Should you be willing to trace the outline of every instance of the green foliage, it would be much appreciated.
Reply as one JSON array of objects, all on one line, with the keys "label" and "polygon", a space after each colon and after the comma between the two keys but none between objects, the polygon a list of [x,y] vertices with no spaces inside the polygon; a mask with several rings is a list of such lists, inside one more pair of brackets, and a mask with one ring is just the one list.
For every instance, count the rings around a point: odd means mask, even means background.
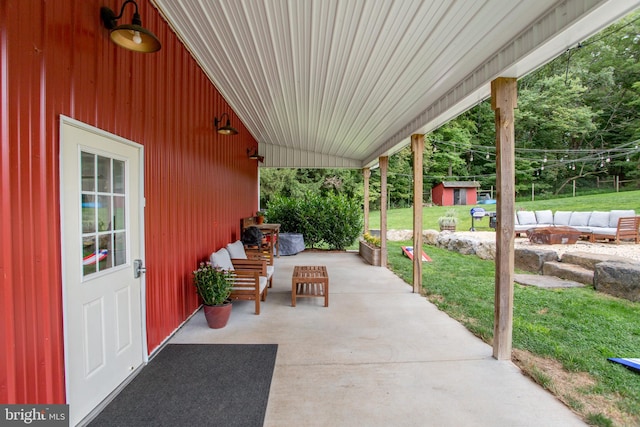
[{"label": "green foliage", "polygon": [[381,239],[378,237],[372,235],[368,232],[367,232],[363,234],[363,240],[371,245],[376,247],[380,247],[381,243]]},{"label": "green foliage", "polygon": [[197,292],[202,299],[205,305],[221,305],[229,298],[233,282],[230,273],[224,270],[212,266],[211,262],[201,262],[197,270],[193,270],[194,282]]},{"label": "green foliage", "polygon": [[271,223],[281,223],[281,232],[299,233],[303,234],[307,246],[314,248],[324,244],[330,249],[343,250],[348,246],[354,243],[362,230],[363,222],[360,203],[344,194],[335,194],[329,193],[322,196],[318,194],[308,193],[300,198],[290,198],[282,196],[275,196],[269,203],[266,216]]}]

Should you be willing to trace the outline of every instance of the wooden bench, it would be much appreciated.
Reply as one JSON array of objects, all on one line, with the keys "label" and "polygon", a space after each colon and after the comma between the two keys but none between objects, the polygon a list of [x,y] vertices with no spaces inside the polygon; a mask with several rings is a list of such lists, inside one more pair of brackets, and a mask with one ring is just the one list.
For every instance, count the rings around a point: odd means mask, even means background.
[{"label": "wooden bench", "polygon": [[634,240],[636,244],[640,243],[640,236],[639,232],[640,224],[640,216],[633,217],[622,217],[618,219],[618,223],[615,234],[608,234],[595,232],[591,234],[590,241],[594,242],[601,239],[614,240],[616,244],[620,244],[620,240]]},{"label": "wooden bench", "polygon": [[329,299],[329,281],[327,271],[325,266],[295,266],[292,278],[292,291],[291,295],[292,301],[292,306],[296,307],[296,298],[303,297],[324,297],[324,306],[328,307]]}]

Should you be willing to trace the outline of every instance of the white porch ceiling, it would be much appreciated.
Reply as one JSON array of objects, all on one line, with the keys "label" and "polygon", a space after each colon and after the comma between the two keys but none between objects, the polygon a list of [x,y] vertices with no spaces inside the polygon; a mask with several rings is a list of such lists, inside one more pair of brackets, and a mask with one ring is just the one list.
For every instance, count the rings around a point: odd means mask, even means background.
[{"label": "white porch ceiling", "polygon": [[500,77],[521,77],[640,6],[640,0],[443,0],[439,1],[401,0],[152,0],[256,140],[267,167],[342,167],[359,168],[376,164],[379,156],[392,154],[409,143],[411,134],[428,133],[489,96],[491,80]]}]

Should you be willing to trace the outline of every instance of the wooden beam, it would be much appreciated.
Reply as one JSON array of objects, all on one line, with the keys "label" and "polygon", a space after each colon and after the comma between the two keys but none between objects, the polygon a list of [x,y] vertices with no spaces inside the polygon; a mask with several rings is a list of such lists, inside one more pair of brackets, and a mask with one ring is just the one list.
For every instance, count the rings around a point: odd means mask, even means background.
[{"label": "wooden beam", "polygon": [[515,78],[497,78],[491,82],[491,101],[495,116],[496,142],[496,175],[497,197],[496,213],[497,213],[494,318],[493,357],[499,360],[511,360],[512,347],[513,312],[514,238],[515,194],[515,153],[514,110],[517,105],[517,82]]},{"label": "wooden beam", "polygon": [[370,168],[363,168],[362,173],[363,171],[364,184],[363,182],[364,190],[364,231],[366,234],[369,230],[369,212],[370,192],[369,185],[370,177],[371,173]]},{"label": "wooden beam", "polygon": [[387,186],[388,166],[388,156],[379,157],[379,162],[381,179],[380,188],[380,228],[381,250],[381,266],[386,268],[387,264],[387,198],[388,190]]},{"label": "wooden beam", "polygon": [[422,233],[423,225],[423,211],[422,207],[423,185],[423,163],[424,141],[424,135],[420,134],[415,134],[411,136],[411,146],[413,154],[413,179],[414,183],[413,190],[413,251],[414,255],[413,260],[413,293],[422,293],[422,254],[423,238]]}]

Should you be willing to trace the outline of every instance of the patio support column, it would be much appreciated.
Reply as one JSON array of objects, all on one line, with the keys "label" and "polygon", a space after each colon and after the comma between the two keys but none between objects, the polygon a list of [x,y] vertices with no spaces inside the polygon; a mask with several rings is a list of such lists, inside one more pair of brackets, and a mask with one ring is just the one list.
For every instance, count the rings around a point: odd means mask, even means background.
[{"label": "patio support column", "polygon": [[364,184],[363,182],[364,190],[364,233],[367,233],[369,230],[369,200],[370,196],[369,189],[369,182],[371,173],[370,168],[363,168],[363,172]]},{"label": "patio support column", "polygon": [[512,348],[514,273],[514,232],[515,198],[514,186],[515,182],[515,146],[514,123],[514,110],[517,106],[517,82],[515,78],[501,78],[494,79],[491,83],[491,102],[495,115],[496,145],[497,226],[496,231],[496,250],[494,320],[493,357],[499,360],[510,360]]},{"label": "patio support column", "polygon": [[423,183],[423,162],[424,140],[424,135],[420,134],[413,134],[411,137],[411,146],[413,154],[413,179],[414,183],[413,194],[413,268],[413,293],[421,293],[422,289],[422,248],[423,238],[422,234],[423,212],[422,205]]},{"label": "patio support column", "polygon": [[387,264],[387,198],[388,190],[387,186],[388,164],[388,156],[379,157],[379,161],[381,181],[380,186],[380,228],[381,250],[381,266],[386,268]]}]

